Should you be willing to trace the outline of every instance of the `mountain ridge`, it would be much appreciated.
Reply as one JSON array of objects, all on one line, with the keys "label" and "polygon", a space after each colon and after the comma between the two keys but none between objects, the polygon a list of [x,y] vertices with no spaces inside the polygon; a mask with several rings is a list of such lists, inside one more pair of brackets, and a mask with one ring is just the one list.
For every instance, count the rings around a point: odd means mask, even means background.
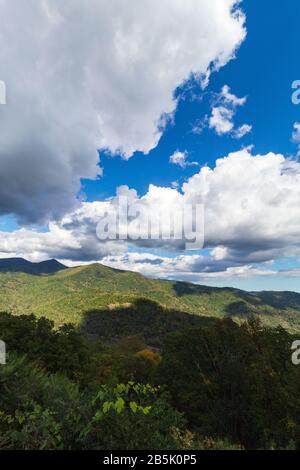
[{"label": "mountain ridge", "polygon": [[51,259],[40,262],[31,262],[23,258],[19,257],[15,257],[13,258],[4,258],[0,259],[0,272],[22,272],[28,274],[42,275],[43,274],[52,274],[59,271],[68,268],[59,262],[55,259]]},{"label": "mountain ridge", "polygon": [[[182,282],[148,278],[139,273],[117,270],[98,263],[70,268],[68,268],[55,260],[50,260],[40,263],[25,262],[27,270],[29,265],[32,272],[16,271],[16,259],[9,259],[13,266],[9,271],[8,260],[0,261],[0,311],[7,311],[17,315],[33,313],[38,316],[45,316],[54,321],[57,325],[68,322],[79,325],[83,323],[87,312],[119,312],[121,316],[124,309],[132,320],[142,300],[148,302],[147,315],[151,315],[151,308],[155,310],[154,305],[167,311],[179,312],[205,318],[209,317],[216,318],[230,317],[240,322],[251,315],[259,315],[267,325],[274,326],[280,325],[290,330],[300,331],[300,293],[287,291],[277,292],[268,291],[249,292],[233,288],[213,287]],[[164,313],[160,310],[160,316]]]}]

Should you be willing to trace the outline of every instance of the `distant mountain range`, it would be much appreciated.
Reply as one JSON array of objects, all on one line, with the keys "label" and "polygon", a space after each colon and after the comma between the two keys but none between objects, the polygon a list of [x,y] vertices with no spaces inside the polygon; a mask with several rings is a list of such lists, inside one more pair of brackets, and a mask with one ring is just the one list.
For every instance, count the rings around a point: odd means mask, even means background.
[{"label": "distant mountain range", "polygon": [[0,259],[0,272],[19,272],[36,275],[48,274],[52,274],[61,270],[66,269],[66,266],[65,266],[54,259],[41,262],[37,263],[30,262],[22,258],[8,258],[4,259]]},{"label": "distant mountain range", "polygon": [[259,315],[265,324],[273,326],[280,325],[292,331],[300,331],[300,294],[292,292],[248,292],[231,288],[217,288],[191,284],[183,282],[149,279],[137,273],[112,269],[99,264],[68,268],[54,259],[40,263],[32,263],[20,258],[0,260],[0,311],[6,311],[16,314],[34,314],[52,319],[58,325],[68,321],[88,330],[90,334],[104,335],[135,334],[148,330],[167,330],[179,325],[189,325],[198,319],[204,320],[228,317],[241,321],[251,315]]}]

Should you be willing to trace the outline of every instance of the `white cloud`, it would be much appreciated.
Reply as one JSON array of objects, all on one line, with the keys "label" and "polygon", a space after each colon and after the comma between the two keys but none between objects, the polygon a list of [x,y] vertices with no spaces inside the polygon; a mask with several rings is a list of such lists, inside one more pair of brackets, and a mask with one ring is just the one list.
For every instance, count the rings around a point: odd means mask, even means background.
[{"label": "white cloud", "polygon": [[73,212],[68,214],[59,222],[50,222],[47,232],[40,232],[36,230],[23,228],[12,232],[0,232],[0,257],[24,257],[29,260],[34,261],[41,261],[51,258],[55,258],[66,261],[70,264],[74,264],[98,260],[109,254],[113,253],[118,254],[124,252],[126,248],[123,242],[108,241],[104,243],[99,241],[96,235],[96,225],[99,220],[100,215],[108,208],[109,204],[104,202],[93,202],[91,203],[83,203]]},{"label": "white cloud", "polygon": [[[136,240],[127,244],[123,241],[114,241],[102,242],[96,238],[96,227],[104,210],[110,213],[118,201],[118,197],[126,195],[132,202],[140,202],[143,208],[159,207],[163,215],[161,220],[166,221],[168,212],[172,209],[176,210],[186,204],[205,204],[205,242],[210,254],[203,256],[186,256],[176,257],[176,271],[178,275],[188,276],[183,272],[204,273],[206,277],[232,275],[245,269],[247,273],[254,270],[266,271],[266,263],[284,257],[300,257],[300,163],[272,153],[265,155],[252,155],[249,149],[245,149],[218,160],[215,168],[204,167],[179,189],[158,187],[151,184],[145,196],[139,197],[136,192],[125,187],[120,187],[116,198],[102,202],[84,203],[76,210],[66,215],[60,223],[51,223],[49,233],[40,233],[23,229],[13,233],[0,232],[0,250],[2,256],[15,255],[22,256],[32,259],[43,259],[54,257],[71,261],[85,261],[100,260],[107,257],[124,256],[128,246],[153,249],[162,248],[166,251],[184,250],[184,240]],[[165,276],[173,272],[172,257],[165,265]],[[186,263],[184,269],[178,266],[178,258],[182,266]]]},{"label": "white cloud", "polygon": [[234,130],[233,134],[234,138],[239,139],[240,139],[252,131],[252,126],[248,124],[244,124],[238,128]]},{"label": "white cloud", "polygon": [[221,91],[220,95],[218,99],[226,104],[230,105],[235,108],[239,106],[244,106],[247,100],[247,98],[245,97],[239,98],[230,92],[230,89],[228,85],[224,85]]},{"label": "white cloud", "polygon": [[208,119],[208,126],[216,132],[219,136],[230,133],[235,138],[240,139],[252,130],[252,126],[248,124],[244,124],[235,130],[234,120],[238,107],[244,106],[247,100],[247,97],[239,98],[230,92],[228,85],[224,85],[220,93],[215,96],[213,105],[211,115]]},{"label": "white cloud", "polygon": [[176,151],[175,153],[171,155],[169,161],[174,164],[177,165],[178,165],[182,168],[185,168],[186,164],[186,160],[188,156],[188,154],[189,153],[185,152]]},{"label": "white cloud", "polygon": [[198,163],[196,162],[191,162],[187,161],[189,155],[188,152],[184,151],[185,152],[177,151],[169,157],[171,158],[169,159],[170,163],[180,166],[183,169],[187,167],[188,166],[198,166]]},{"label": "white cloud", "polygon": [[227,258],[228,256],[228,249],[225,247],[221,246],[217,246],[212,250],[211,254],[214,260],[219,261]]},{"label": "white cloud", "polygon": [[236,50],[245,37],[244,16],[234,8],[241,2],[234,0],[133,0],[127,3],[122,0],[90,0],[86,3],[79,0],[0,0],[1,79],[7,84],[7,105],[0,108],[1,127],[0,138],[0,214],[14,213],[22,219],[29,221],[46,220],[50,217],[57,218],[72,208],[75,202],[74,195],[80,187],[80,178],[95,178],[99,173],[97,147],[107,147],[112,152],[121,151],[127,159],[135,150],[146,152],[155,147],[163,131],[164,113],[172,114],[176,108],[174,90],[194,73],[200,80],[211,68],[218,69],[234,57]]},{"label": "white cloud", "polygon": [[300,163],[286,159],[282,155],[270,154],[252,156],[249,149],[245,149],[218,160],[214,169],[204,168],[183,185],[184,197],[192,201],[202,201],[205,205],[205,237],[207,246],[223,246],[228,248],[228,257],[243,262],[256,262],[269,260],[284,254],[288,255],[299,253],[300,243],[300,207],[298,203],[300,196]]},{"label": "white cloud", "polygon": [[[281,154],[252,155],[249,148],[231,154],[217,161],[215,168],[204,167],[184,184],[181,189],[162,188],[151,185],[148,192],[140,200],[148,206],[158,204],[167,210],[187,204],[203,204],[205,212],[205,246],[212,250],[211,256],[215,269],[242,266],[268,262],[281,257],[291,257],[300,256],[300,207],[298,202],[300,198],[300,163],[286,158]],[[167,249],[183,249],[183,244],[178,242],[168,243],[161,239],[159,243],[148,239],[147,243],[136,242],[135,245],[155,248],[160,247]]]},{"label": "white cloud", "polygon": [[234,126],[233,119],[234,115],[234,111],[223,106],[213,107],[211,116],[209,119],[209,127],[215,130],[217,134],[221,136],[221,135],[226,134],[233,130]]},{"label": "white cloud", "polygon": [[164,257],[153,255],[146,253],[129,253],[121,255],[105,257],[101,262],[105,265],[117,269],[134,271],[150,277],[165,279],[181,280],[198,283],[217,281],[226,281],[235,280],[238,278],[249,278],[259,276],[276,276],[278,272],[263,268],[259,269],[250,265],[246,265],[234,267],[225,267],[221,270],[214,269],[212,260],[206,257],[196,255],[192,256]]}]

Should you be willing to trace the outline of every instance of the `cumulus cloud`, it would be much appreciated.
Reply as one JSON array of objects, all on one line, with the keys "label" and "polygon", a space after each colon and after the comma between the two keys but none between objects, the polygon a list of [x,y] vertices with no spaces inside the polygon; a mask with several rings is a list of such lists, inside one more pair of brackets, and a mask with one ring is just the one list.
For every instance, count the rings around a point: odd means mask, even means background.
[{"label": "cumulus cloud", "polygon": [[59,259],[65,261],[69,264],[78,264],[100,260],[107,255],[124,253],[126,246],[121,241],[116,242],[112,241],[100,242],[96,234],[96,225],[99,220],[100,216],[107,208],[108,204],[104,202],[93,202],[89,203],[83,203],[74,211],[64,216],[60,222],[50,222],[48,230],[41,232],[37,230],[23,228],[12,232],[0,232],[0,258],[13,257],[23,257],[31,261],[40,261],[52,258]]},{"label": "cumulus cloud", "polygon": [[[148,192],[138,200],[150,206],[156,203],[168,209],[181,207],[187,204],[194,205],[199,204],[204,206],[205,247],[211,250],[211,256],[214,266],[223,264],[227,268],[268,262],[284,256],[300,256],[300,208],[298,202],[300,198],[300,163],[286,158],[281,154],[252,155],[251,149],[244,149],[217,160],[215,168],[204,167],[182,185],[182,189],[162,188],[151,185]],[[147,243],[135,242],[137,246],[162,247],[166,249],[184,249],[184,245],[178,241],[173,244],[163,240],[156,242],[148,239]]]},{"label": "cumulus cloud", "polygon": [[205,242],[207,246],[223,246],[227,248],[227,257],[242,262],[263,262],[280,256],[299,253],[300,217],[299,201],[300,193],[300,164],[273,153],[265,155],[252,155],[249,149],[244,149],[217,160],[215,169],[204,168],[183,185],[184,196],[192,201],[201,200],[205,206]]},{"label": "cumulus cloud", "polygon": [[198,283],[225,280],[231,280],[239,278],[247,278],[255,276],[275,276],[279,273],[266,268],[260,268],[250,265],[246,265],[233,267],[221,266],[215,266],[211,258],[198,255],[188,256],[179,256],[171,258],[166,256],[162,257],[146,253],[128,253],[123,255],[109,256],[105,257],[102,262],[105,265],[116,269],[129,270],[143,274],[155,278],[179,280]]},{"label": "cumulus cloud", "polygon": [[240,98],[232,94],[228,85],[224,85],[220,93],[214,96],[214,104],[212,108],[211,115],[208,119],[208,124],[209,128],[214,130],[219,136],[231,133],[234,138],[239,139],[246,135],[252,130],[252,126],[248,124],[245,124],[236,129],[233,120],[238,107],[245,105],[247,98],[245,97]]},{"label": "cumulus cloud", "polygon": [[172,154],[169,159],[170,163],[180,166],[183,169],[187,167],[188,166],[198,166],[198,163],[196,162],[190,162],[187,160],[189,156],[188,152],[186,151],[182,152],[177,150],[177,151]]},{"label": "cumulus cloud", "polygon": [[213,107],[211,116],[209,119],[209,127],[215,130],[218,135],[228,134],[234,127],[233,119],[234,111],[223,106],[219,106],[217,107]]},{"label": "cumulus cloud", "polygon": [[[38,259],[54,257],[71,261],[92,261],[103,260],[113,266],[126,269],[141,269],[141,272],[169,278],[174,270],[177,277],[188,278],[188,273],[207,278],[232,276],[272,274],[271,264],[274,260],[286,257],[294,259],[300,255],[300,163],[286,158],[281,154],[252,155],[250,149],[244,149],[217,160],[215,168],[204,167],[178,189],[162,187],[151,185],[147,193],[140,197],[134,189],[120,187],[116,197],[102,202],[84,203],[76,210],[66,215],[60,223],[50,223],[49,233],[40,233],[23,229],[14,233],[0,233],[0,248],[1,256],[15,255]],[[96,235],[96,227],[104,213],[111,214],[117,205],[119,196],[125,196],[133,203],[139,202],[142,209],[159,208],[162,212],[162,222],[167,221],[167,215],[171,209],[177,214],[179,209],[186,204],[204,204],[205,250],[201,255],[184,252],[185,245],[184,240],[144,240],[132,239],[129,243],[125,240],[99,240]],[[129,246],[133,249],[162,249],[166,251],[175,251],[175,256],[162,261],[155,255],[146,255],[147,262],[142,262],[139,254],[126,253]],[[283,274],[293,276],[298,273],[294,271]],[[176,252],[182,250],[179,257]]]},{"label": "cumulus cloud", "polygon": [[248,98],[244,97],[239,98],[232,93],[231,94],[230,88],[228,85],[224,85],[219,96],[218,96],[217,100],[222,102],[225,104],[235,107],[235,108],[239,106],[244,106]]},{"label": "cumulus cloud", "polygon": [[244,16],[236,8],[240,2],[235,0],[133,0],[126,2],[119,0],[91,0],[84,2],[77,0],[0,0],[1,79],[7,84],[7,105],[0,108],[1,129],[0,136],[0,214],[15,213],[21,220],[29,222],[59,217],[72,208],[75,202],[74,194],[80,189],[80,178],[95,178],[99,173],[97,148],[108,148],[112,153],[119,152],[128,159],[136,149],[146,153],[157,144],[167,120],[163,117],[174,112],[177,104],[173,91],[193,74],[199,78],[208,77],[211,68],[217,69],[229,61],[245,37]]},{"label": "cumulus cloud", "polygon": [[186,166],[186,161],[189,153],[185,152],[176,151],[175,153],[171,155],[169,161],[173,164],[178,165],[182,168],[185,168]]}]

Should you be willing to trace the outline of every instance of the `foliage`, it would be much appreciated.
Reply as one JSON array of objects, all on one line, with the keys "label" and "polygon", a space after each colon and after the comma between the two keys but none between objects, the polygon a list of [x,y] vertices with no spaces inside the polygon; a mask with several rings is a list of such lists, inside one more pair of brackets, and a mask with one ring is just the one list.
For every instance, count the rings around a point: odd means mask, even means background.
[{"label": "foliage", "polygon": [[[8,345],[8,362],[0,367],[0,449],[170,449],[239,450],[244,448],[267,449],[300,449],[300,368],[292,365],[290,348],[295,337],[281,327],[273,328],[266,327],[255,317],[240,325],[229,318],[198,323],[188,328],[181,327],[164,337],[163,349],[150,347],[141,335],[128,336],[120,334],[107,344],[101,344],[96,338],[86,337],[72,325],[56,326],[45,318],[0,314],[0,336]],[[151,302],[145,308],[151,316]]]},{"label": "foliage", "polygon": [[76,447],[76,437],[80,431],[84,418],[87,405],[77,386],[66,378],[59,375],[48,375],[32,365],[23,357],[11,355],[7,365],[0,368],[0,448],[13,449],[67,449]]},{"label": "foliage", "polygon": [[137,449],[150,447],[154,449],[177,448],[180,444],[176,439],[175,429],[183,424],[181,415],[168,404],[164,395],[159,389],[145,384],[119,384],[115,387],[102,386],[94,397],[92,393],[80,392],[78,387],[67,378],[56,375],[48,375],[28,363],[25,358],[13,356],[6,367],[0,367],[0,449],[97,449]]},{"label": "foliage", "polygon": [[279,327],[275,329],[266,328],[256,319],[250,319],[246,324],[239,326],[229,319],[225,319],[208,328],[192,329],[170,335],[166,342],[162,361],[158,375],[159,381],[167,385],[172,395],[173,402],[180,411],[184,412],[188,420],[190,427],[202,435],[225,439],[249,448],[270,448],[273,444],[284,448],[293,439],[299,446],[299,397],[300,369],[292,365],[290,358],[290,346],[293,340],[286,331]]},{"label": "foliage", "polygon": [[89,448],[100,449],[126,450],[143,449],[175,449],[180,447],[180,441],[176,439],[176,430],[183,425],[181,415],[168,404],[165,395],[161,393],[160,389],[147,384],[138,384],[130,381],[128,384],[118,384],[113,390],[106,386],[101,387],[93,402],[97,406],[97,410],[83,434]]},{"label": "foliage", "polygon": [[[45,318],[36,319],[33,315],[25,315],[17,317],[3,313],[0,316],[0,325],[1,339],[6,342],[8,351],[15,351],[21,354],[26,354],[29,359],[36,362],[48,371],[53,373],[58,372],[66,374],[70,378],[72,378],[78,381],[83,381],[88,378],[91,373],[95,373],[94,360],[91,361],[91,343],[83,336],[71,325],[63,325],[57,329],[54,329],[54,323]],[[97,343],[98,352],[102,347]]]}]

